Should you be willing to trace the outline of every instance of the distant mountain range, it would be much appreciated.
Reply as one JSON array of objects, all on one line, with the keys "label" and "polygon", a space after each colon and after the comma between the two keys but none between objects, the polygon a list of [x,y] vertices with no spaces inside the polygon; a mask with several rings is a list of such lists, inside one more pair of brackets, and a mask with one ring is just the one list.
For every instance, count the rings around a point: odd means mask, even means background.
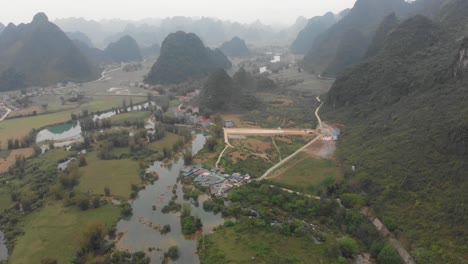
[{"label": "distant mountain range", "polygon": [[[399,20],[395,15],[387,15],[378,28],[362,62],[342,73],[335,82],[326,97],[322,112],[323,118],[344,124],[338,146],[338,155],[345,172],[346,185],[340,188],[342,192],[351,192],[362,196],[366,202],[405,244],[417,263],[465,263],[467,259],[468,213],[468,122],[468,28],[468,0],[418,0],[413,7],[412,13],[422,13],[430,17],[418,15]],[[362,12],[352,12],[355,19],[359,13],[363,17],[372,10],[359,5],[369,6],[366,1],[358,1],[356,5]],[[336,28],[327,34],[330,41],[339,35],[344,39],[353,39],[345,36],[343,31]],[[398,6],[405,3],[390,1]],[[387,5],[380,0],[382,7]]]},{"label": "distant mountain range", "polygon": [[234,37],[229,41],[225,42],[221,45],[219,49],[227,56],[234,57],[238,57],[247,56],[251,53],[247,46],[244,40],[243,40],[238,37]]},{"label": "distant mountain range", "polygon": [[31,23],[17,26],[11,23],[6,27],[0,36],[0,90],[9,90],[38,85],[43,86],[54,84],[58,82],[66,81],[83,82],[93,80],[99,75],[97,70],[87,59],[60,28],[50,22],[45,14],[40,13],[36,15]]},{"label": "distant mountain range", "polygon": [[114,42],[123,36],[128,35],[134,38],[141,47],[148,47],[154,44],[162,42],[170,33],[178,31],[192,32],[201,38],[204,43],[211,47],[217,47],[236,36],[253,45],[287,45],[296,37],[298,32],[304,27],[307,22],[305,18],[301,17],[297,19],[296,23],[289,27],[282,29],[273,28],[258,21],[250,24],[244,24],[205,17],[199,18],[177,16],[169,18],[149,20],[135,21],[117,20],[119,19],[99,21],[87,20],[80,18],[68,18],[55,20],[55,23],[61,27],[64,31],[70,32],[79,31],[85,33],[99,47],[106,47],[109,43]]},{"label": "distant mountain range", "polygon": [[117,41],[108,45],[108,46],[104,51],[107,57],[116,62],[122,62],[141,61],[142,57],[140,49],[136,41],[131,37],[127,35],[122,37]]},{"label": "distant mountain range", "polygon": [[5,28],[5,27],[1,22],[0,24],[0,35],[2,33]]},{"label": "distant mountain range", "polygon": [[85,34],[79,31],[74,31],[76,32],[66,32],[66,34],[72,41],[77,40],[87,45],[88,47],[93,48],[94,46],[94,45],[89,37]]},{"label": "distant mountain range", "polygon": [[368,47],[372,40],[374,34],[382,20],[391,13],[396,13],[397,15],[404,16],[411,12],[411,4],[403,0],[357,0],[354,6],[343,18],[317,37],[312,46],[304,58],[303,67],[309,71],[331,77],[339,74],[348,67],[361,61]]},{"label": "distant mountain range", "polygon": [[305,26],[298,34],[295,40],[291,45],[290,49],[293,53],[298,54],[306,54],[312,47],[314,43],[316,38],[321,34],[327,30],[349,12],[349,9],[347,9],[336,15],[330,12],[326,13],[325,15],[321,16],[314,17],[309,20]]},{"label": "distant mountain range", "polygon": [[232,67],[231,63],[219,49],[212,50],[206,47],[197,35],[190,33],[186,33],[182,31],[178,31],[169,35],[163,42],[161,48],[160,55],[156,63],[154,64],[145,81],[152,84],[169,84],[178,83],[194,79],[198,79],[206,77],[213,71],[218,68],[222,68],[226,69]]}]

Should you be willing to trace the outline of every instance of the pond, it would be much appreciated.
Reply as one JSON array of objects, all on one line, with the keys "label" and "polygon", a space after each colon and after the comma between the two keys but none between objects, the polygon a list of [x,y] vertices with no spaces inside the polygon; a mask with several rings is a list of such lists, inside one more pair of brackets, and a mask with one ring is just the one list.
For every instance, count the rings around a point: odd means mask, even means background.
[{"label": "pond", "polygon": [[[82,132],[81,127],[79,122],[69,122],[61,124],[49,126],[39,132],[36,138],[36,143],[50,140],[57,141],[65,141],[63,145],[59,143],[53,144],[57,147],[60,147],[74,143],[78,140],[82,139]],[[95,121],[99,119],[110,118],[118,113],[115,111],[110,111],[102,113],[93,116],[93,120]],[[135,105],[132,107],[128,107],[127,112],[135,111],[139,111],[149,106],[149,102],[143,104]],[[161,108],[153,102],[150,103],[158,108]]]},{"label": "pond", "polygon": [[8,251],[5,244],[4,238],[4,234],[0,231],[0,261],[5,260],[8,258]]},{"label": "pond", "polygon": [[[180,212],[164,214],[160,211],[171,199],[173,186],[177,184],[177,203],[184,204],[191,204],[192,215],[200,216],[203,226],[203,234],[210,233],[215,227],[225,223],[220,214],[216,215],[210,212],[205,212],[202,207],[203,201],[210,198],[207,195],[199,196],[199,207],[194,206],[192,203],[183,199],[182,185],[177,182],[180,170],[184,166],[184,162],[183,158],[179,158],[170,167],[163,167],[160,162],[155,162],[147,171],[156,171],[159,175],[159,180],[139,192],[138,198],[132,202],[133,216],[128,219],[121,220],[117,226],[117,233],[122,233],[123,235],[117,243],[118,250],[127,250],[131,252],[140,251],[144,251],[151,259],[151,263],[161,263],[164,253],[171,246],[178,246],[180,257],[175,263],[199,263],[199,259],[196,253],[197,249],[197,239],[201,234],[194,237],[185,237],[182,233],[180,221]],[[203,135],[198,134],[192,144],[192,152],[195,154],[202,148],[206,140]],[[165,235],[162,235],[152,227],[165,225],[170,223],[171,231]],[[148,248],[157,248],[149,252]],[[153,210],[152,206],[156,206],[156,210]]]},{"label": "pond", "polygon": [[70,122],[66,123],[50,126],[42,130],[37,134],[36,140],[37,144],[39,142],[50,140],[61,141],[68,140],[77,139],[81,137],[81,127],[79,122]]}]

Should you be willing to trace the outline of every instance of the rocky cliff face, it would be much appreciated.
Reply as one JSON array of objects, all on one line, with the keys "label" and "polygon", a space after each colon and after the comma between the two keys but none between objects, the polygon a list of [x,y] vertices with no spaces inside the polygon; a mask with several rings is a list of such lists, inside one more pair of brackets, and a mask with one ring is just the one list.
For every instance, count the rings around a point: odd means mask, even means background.
[{"label": "rocky cliff face", "polygon": [[467,75],[468,75],[468,38],[465,38],[462,44],[458,53],[458,57],[455,62],[454,69],[453,71],[454,77],[463,77]]}]

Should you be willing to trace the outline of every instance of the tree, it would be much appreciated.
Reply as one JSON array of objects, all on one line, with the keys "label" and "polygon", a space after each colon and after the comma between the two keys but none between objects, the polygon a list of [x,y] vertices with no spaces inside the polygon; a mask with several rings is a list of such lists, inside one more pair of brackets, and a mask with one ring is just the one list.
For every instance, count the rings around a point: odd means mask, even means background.
[{"label": "tree", "polygon": [[94,197],[92,201],[93,207],[94,208],[99,208],[100,206],[100,201],[99,197]]},{"label": "tree", "polygon": [[44,103],[46,104],[42,104],[41,106],[44,111],[46,111],[48,107],[48,103]]},{"label": "tree", "polygon": [[191,165],[193,161],[193,157],[192,152],[191,150],[185,150],[184,153],[183,158],[184,156],[184,164],[187,165]]},{"label": "tree", "polygon": [[45,258],[41,260],[41,264],[58,264],[58,263],[57,259],[53,258],[46,257],[48,258]]},{"label": "tree", "polygon": [[106,233],[104,224],[100,222],[93,222],[88,224],[83,234],[80,242],[84,252],[88,252],[97,254],[101,253],[105,248],[105,241],[104,237]]},{"label": "tree", "polygon": [[164,254],[165,256],[165,258],[169,258],[174,261],[178,259],[179,257],[179,251],[177,246],[171,246],[168,250],[168,252]]},{"label": "tree", "polygon": [[344,237],[338,240],[339,247],[342,253],[345,257],[350,257],[357,253],[358,253],[358,247],[357,242],[353,239],[348,237]]},{"label": "tree", "polygon": [[110,188],[109,187],[105,187],[104,190],[104,192],[105,196],[109,197],[110,195]]},{"label": "tree", "polygon": [[210,152],[213,152],[215,150],[217,143],[217,142],[216,138],[212,137],[211,137],[207,139],[206,144],[207,147]]},{"label": "tree", "polygon": [[83,154],[81,154],[79,158],[79,167],[83,167],[87,165],[87,161],[85,155]]},{"label": "tree", "polygon": [[387,245],[381,250],[382,251],[378,254],[377,259],[379,264],[401,264],[401,260],[398,254],[391,246]]},{"label": "tree", "polygon": [[128,111],[127,106],[126,100],[124,99],[123,98],[122,104],[123,112],[127,112]]},{"label": "tree", "polygon": [[90,206],[90,202],[88,197],[84,195],[77,197],[78,200],[77,203],[79,207],[82,211],[88,210]]}]

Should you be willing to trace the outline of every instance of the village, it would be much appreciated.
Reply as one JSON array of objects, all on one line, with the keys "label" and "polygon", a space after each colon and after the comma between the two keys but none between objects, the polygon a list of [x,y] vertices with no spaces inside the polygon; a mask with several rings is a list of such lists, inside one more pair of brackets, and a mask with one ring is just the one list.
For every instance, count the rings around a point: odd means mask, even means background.
[{"label": "village", "polygon": [[204,168],[200,163],[196,165],[188,165],[184,167],[180,170],[180,176],[186,179],[191,179],[194,183],[199,185],[205,187],[209,188],[210,194],[219,197],[226,197],[228,192],[233,189],[241,186],[247,183],[251,180],[251,176],[247,174],[243,175],[239,173],[227,174],[222,167],[218,168],[208,169]]}]

